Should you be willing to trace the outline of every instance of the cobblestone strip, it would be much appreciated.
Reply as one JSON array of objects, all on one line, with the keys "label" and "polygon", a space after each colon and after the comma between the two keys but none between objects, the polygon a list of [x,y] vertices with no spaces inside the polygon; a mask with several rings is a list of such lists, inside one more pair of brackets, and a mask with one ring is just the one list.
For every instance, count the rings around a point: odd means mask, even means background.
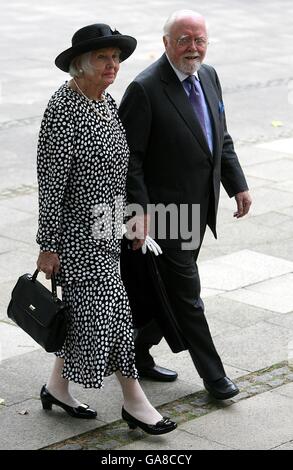
[{"label": "cobblestone strip", "polygon": [[9,199],[19,196],[35,193],[36,192],[38,188],[37,184],[33,185],[22,185],[18,187],[11,188],[7,188],[0,191],[0,200]]},{"label": "cobblestone strip", "polygon": [[274,130],[267,134],[262,134],[254,136],[250,138],[244,139],[234,139],[234,143],[236,147],[239,146],[251,145],[261,143],[269,142],[273,140],[277,140],[280,139],[293,137],[293,129],[286,129],[275,132],[275,128]]},{"label": "cobblestone strip", "polygon": [[[278,87],[283,86],[287,86],[293,81],[293,77],[289,77],[285,78],[278,78],[270,80],[263,82],[255,82],[224,87],[223,91],[225,95],[249,90],[253,90],[265,88]],[[28,118],[18,119],[13,120],[0,123],[0,131],[12,128],[21,127],[34,124],[39,124],[42,117],[41,115],[39,116],[33,116]]]},{"label": "cobblestone strip", "polygon": [[0,123],[0,131],[12,128],[16,128],[23,127],[28,125],[39,124],[41,120],[42,116],[33,116],[33,117],[22,119],[17,119],[9,121],[1,122]]},{"label": "cobblestone strip", "polygon": [[248,90],[252,90],[264,88],[269,88],[273,87],[286,86],[293,80],[293,77],[289,77],[285,78],[282,78],[269,80],[266,82],[255,82],[239,85],[229,87],[229,86],[223,88],[224,95],[234,93],[240,92]]},{"label": "cobblestone strip", "polygon": [[[293,369],[289,368],[287,362],[283,362],[261,370],[246,375],[239,378],[235,381],[240,389],[240,393],[235,397],[229,400],[223,402],[215,400],[203,390],[171,402],[158,407],[161,414],[168,416],[176,421],[179,425],[217,410],[231,405],[240,401],[271,390],[291,382],[293,382]],[[42,450],[109,450],[116,449],[129,443],[143,439],[146,435],[140,430],[129,431],[127,425],[121,420],[119,420],[85,433],[44,448]]]}]

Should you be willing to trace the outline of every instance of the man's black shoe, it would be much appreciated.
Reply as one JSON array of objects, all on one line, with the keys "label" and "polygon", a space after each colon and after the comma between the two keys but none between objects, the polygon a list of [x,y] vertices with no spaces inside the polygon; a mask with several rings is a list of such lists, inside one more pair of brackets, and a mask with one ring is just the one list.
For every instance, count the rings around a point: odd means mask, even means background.
[{"label": "man's black shoe", "polygon": [[228,377],[224,377],[220,379],[215,381],[208,381],[204,380],[203,382],[206,389],[214,398],[221,400],[223,400],[231,398],[235,396],[239,393],[239,390],[235,383],[233,383]]},{"label": "man's black shoe", "polygon": [[140,378],[146,378],[151,379],[156,381],[169,382],[175,381],[179,375],[174,371],[155,365],[154,366],[146,368],[140,369],[138,369],[138,371]]}]

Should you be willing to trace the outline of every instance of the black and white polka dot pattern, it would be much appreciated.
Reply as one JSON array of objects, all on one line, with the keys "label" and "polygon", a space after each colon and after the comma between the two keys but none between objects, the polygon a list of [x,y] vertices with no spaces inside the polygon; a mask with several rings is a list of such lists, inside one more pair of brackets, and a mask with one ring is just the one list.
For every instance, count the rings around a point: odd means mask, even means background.
[{"label": "black and white polka dot pattern", "polygon": [[101,388],[103,384],[103,378],[118,370],[125,376],[134,378],[138,377],[135,365],[135,358],[134,345],[132,339],[132,333],[131,314],[126,293],[118,272],[98,282],[93,281],[89,282],[73,283],[63,287],[63,299],[70,307],[70,323],[67,338],[61,351],[54,353],[59,357],[64,357],[64,363],[63,376],[69,380],[81,384],[86,388]]},{"label": "black and white polka dot pattern", "polygon": [[[103,377],[119,369],[122,374],[136,378],[137,374],[134,364],[134,355],[131,317],[127,297],[118,272],[118,266],[121,240],[115,238],[104,240],[94,238],[92,229],[96,219],[93,209],[98,204],[107,204],[114,217],[115,201],[119,198],[126,202],[126,181],[129,153],[124,130],[118,116],[116,104],[110,95],[106,94],[107,102],[113,118],[108,122],[98,117],[85,98],[73,90],[65,82],[52,97],[49,102],[42,121],[39,137],[37,163],[39,190],[39,223],[37,240],[42,251],[50,251],[59,253],[61,267],[57,277],[57,284],[62,286],[62,296],[70,307],[71,319],[69,333],[63,349],[55,354],[65,358],[64,377],[88,387],[102,387]],[[101,114],[108,116],[103,102],[97,101],[95,105]]]}]

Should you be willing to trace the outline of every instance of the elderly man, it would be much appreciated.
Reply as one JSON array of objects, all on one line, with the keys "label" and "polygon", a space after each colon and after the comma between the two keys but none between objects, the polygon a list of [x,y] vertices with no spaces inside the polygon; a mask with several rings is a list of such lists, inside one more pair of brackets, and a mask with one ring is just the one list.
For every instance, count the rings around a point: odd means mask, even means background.
[{"label": "elderly man", "polygon": [[[137,76],[127,89],[120,105],[120,115],[126,131],[131,154],[128,176],[128,202],[140,204],[143,208],[147,234],[149,227],[149,206],[156,204],[175,204],[179,212],[183,206],[188,209],[183,218],[189,228],[193,224],[189,219],[193,215],[192,206],[200,205],[200,218],[198,243],[186,248],[180,235],[175,239],[170,234],[172,226],[167,226],[165,239],[155,236],[163,251],[157,260],[160,275],[163,280],[173,311],[196,369],[203,380],[205,388],[217,399],[231,398],[239,392],[238,388],[226,375],[223,365],[214,345],[204,313],[204,306],[200,296],[200,281],[196,262],[207,224],[216,238],[216,218],[221,181],[229,197],[235,197],[237,205],[236,219],[248,213],[251,202],[246,181],[233,146],[233,142],[226,128],[225,112],[219,80],[215,70],[211,66],[203,64],[208,44],[207,28],[203,16],[193,11],[183,10],[170,15],[165,25],[163,39],[166,50],[162,57]],[[157,367],[149,351],[151,345],[158,344],[163,334],[153,321],[151,325],[140,329],[135,341],[137,366],[141,376],[161,380],[176,380],[176,372]],[[133,241],[133,250],[140,249],[145,239],[139,237]]]}]

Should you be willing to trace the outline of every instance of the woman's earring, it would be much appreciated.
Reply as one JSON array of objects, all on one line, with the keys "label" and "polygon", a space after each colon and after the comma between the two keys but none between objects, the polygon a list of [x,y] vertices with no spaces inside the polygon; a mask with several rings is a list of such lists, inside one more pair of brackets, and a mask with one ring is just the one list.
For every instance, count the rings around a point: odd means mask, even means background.
[{"label": "woman's earring", "polygon": [[79,69],[79,73],[83,73],[83,69]]}]

